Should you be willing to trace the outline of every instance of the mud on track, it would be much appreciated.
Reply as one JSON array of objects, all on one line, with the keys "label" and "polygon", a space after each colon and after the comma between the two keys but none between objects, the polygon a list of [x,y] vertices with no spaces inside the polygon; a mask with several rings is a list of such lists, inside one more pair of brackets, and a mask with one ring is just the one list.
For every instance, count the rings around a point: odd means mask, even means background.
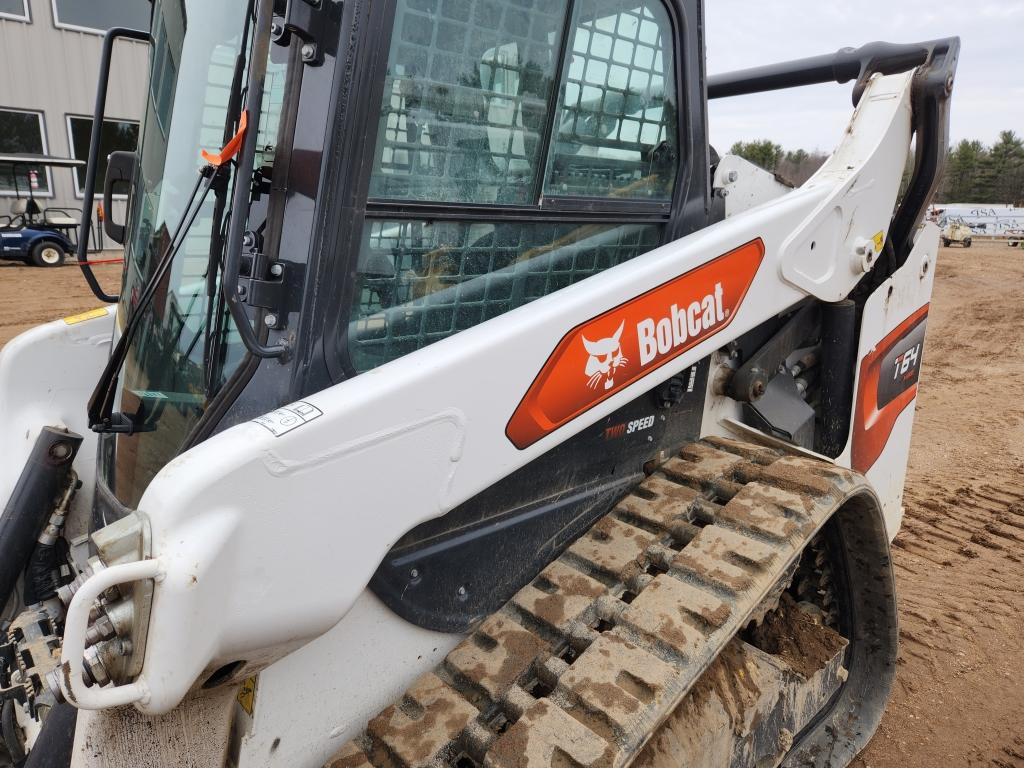
[{"label": "mud on track", "polygon": [[[904,527],[895,541],[894,558],[900,599],[901,649],[895,692],[880,731],[855,764],[858,768],[1024,767],[1024,306],[1024,250],[975,241],[973,248],[941,250],[924,354],[924,366],[909,470]],[[97,306],[76,266],[45,270],[0,261],[0,344],[36,324]],[[109,291],[117,287],[120,265],[96,267],[97,274]]]}]

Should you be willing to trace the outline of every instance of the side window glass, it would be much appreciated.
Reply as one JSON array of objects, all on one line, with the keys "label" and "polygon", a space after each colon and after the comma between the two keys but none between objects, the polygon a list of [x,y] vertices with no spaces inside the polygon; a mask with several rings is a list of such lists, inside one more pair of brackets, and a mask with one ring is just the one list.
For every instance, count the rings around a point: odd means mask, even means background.
[{"label": "side window glass", "polygon": [[557,54],[566,12],[566,0],[398,0],[379,123],[369,198],[452,202],[520,204],[532,202],[535,178],[543,171],[537,165],[543,161],[539,138],[548,119],[547,106],[556,75]]},{"label": "side window glass", "polygon": [[592,276],[657,247],[662,226],[649,224],[608,225],[604,224],[505,222],[494,223],[409,220],[372,220],[365,223],[357,277],[356,296],[352,307],[348,334],[350,359],[357,372],[373,368]]},{"label": "side window glass", "polygon": [[658,0],[577,0],[569,34],[567,57],[559,93],[559,104],[544,189],[546,195],[565,195],[633,199],[670,199],[678,160],[675,84],[671,24],[666,10]]}]

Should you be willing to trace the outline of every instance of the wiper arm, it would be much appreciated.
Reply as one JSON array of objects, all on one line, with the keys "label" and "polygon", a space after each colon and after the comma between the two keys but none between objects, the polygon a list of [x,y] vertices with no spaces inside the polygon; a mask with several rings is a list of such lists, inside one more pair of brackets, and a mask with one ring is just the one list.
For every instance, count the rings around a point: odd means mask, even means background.
[{"label": "wiper arm", "polygon": [[88,405],[88,422],[91,430],[100,433],[133,433],[135,425],[131,416],[121,413],[113,413],[113,404],[120,372],[127,358],[129,347],[137,332],[145,312],[174,259],[202,206],[211,187],[218,177],[222,165],[206,164],[201,168],[181,218],[168,245],[139,296],[138,300],[91,396]]}]

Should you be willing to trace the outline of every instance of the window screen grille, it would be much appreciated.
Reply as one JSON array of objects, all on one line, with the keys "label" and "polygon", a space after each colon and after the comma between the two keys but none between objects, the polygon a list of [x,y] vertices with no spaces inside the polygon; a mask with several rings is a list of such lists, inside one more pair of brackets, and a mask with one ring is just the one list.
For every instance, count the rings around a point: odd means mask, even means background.
[{"label": "window screen grille", "polygon": [[544,194],[557,195],[670,199],[677,161],[677,142],[675,93],[671,41],[671,27],[667,13],[659,1],[636,4],[635,0],[577,0],[560,91],[560,103]]},{"label": "window screen grille", "polygon": [[487,203],[530,203],[541,154],[538,140],[547,118],[547,104],[556,76],[556,57],[566,10],[564,0],[399,0],[379,122],[374,172],[369,193],[371,198]]},{"label": "window screen grille", "polygon": [[636,224],[613,226],[603,224],[434,222],[399,220],[366,222],[349,333],[349,348],[353,366],[359,371],[372,368],[556,291],[644,253],[658,245],[660,225]]}]

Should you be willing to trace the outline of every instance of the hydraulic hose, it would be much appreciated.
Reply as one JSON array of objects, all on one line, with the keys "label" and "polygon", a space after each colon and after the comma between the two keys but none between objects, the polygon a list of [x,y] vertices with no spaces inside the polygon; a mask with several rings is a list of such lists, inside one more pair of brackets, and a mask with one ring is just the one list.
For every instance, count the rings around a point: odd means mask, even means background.
[{"label": "hydraulic hose", "polygon": [[71,478],[71,467],[83,439],[80,435],[54,427],[44,427],[37,439],[24,468],[0,518],[0,605],[5,605],[14,591],[18,580],[28,564],[48,517],[59,503],[61,493],[67,489]]}]

